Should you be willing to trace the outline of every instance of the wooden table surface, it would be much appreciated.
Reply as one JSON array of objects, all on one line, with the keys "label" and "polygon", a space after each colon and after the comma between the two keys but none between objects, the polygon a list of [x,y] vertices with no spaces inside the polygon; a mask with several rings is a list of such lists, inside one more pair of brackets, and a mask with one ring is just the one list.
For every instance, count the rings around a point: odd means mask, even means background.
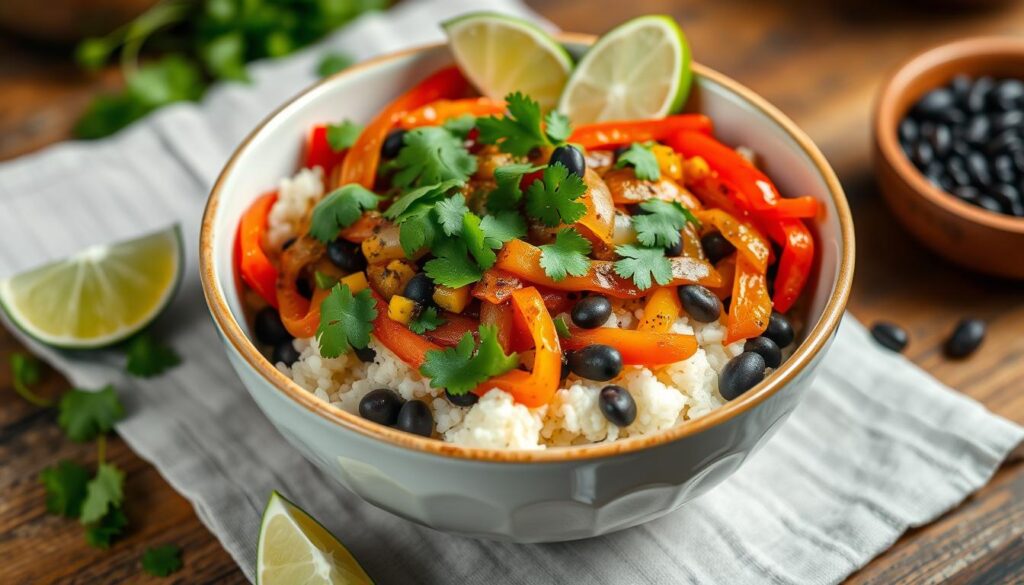
[{"label": "wooden table surface", "polygon": [[[534,8],[565,30],[598,33],[631,16],[666,11],[678,19],[687,33],[697,59],[747,84],[786,112],[819,144],[841,177],[854,211],[858,240],[857,269],[850,310],[865,323],[887,318],[908,327],[912,340],[905,355],[944,382],[985,404],[991,411],[1024,424],[1024,285],[976,276],[940,261],[904,235],[884,208],[872,175],[869,154],[870,103],[887,72],[914,52],[941,41],[977,34],[1019,34],[1024,28],[1024,2],[967,11],[937,10],[922,0],[896,11],[881,2],[743,1],[569,0],[529,1]],[[188,503],[119,440],[114,440],[107,456],[127,471],[127,510],[131,530],[107,552],[87,547],[75,522],[47,515],[37,473],[60,458],[92,463],[95,448],[67,442],[56,426],[54,413],[29,406],[11,393],[7,355],[20,349],[9,333],[0,330],[0,390],[4,395],[0,418],[0,581],[10,583],[146,581],[138,560],[146,547],[173,542],[183,547],[184,569],[165,583],[233,583],[245,580],[218,542],[200,523]],[[853,583],[929,582],[994,583],[1024,580],[1024,456],[1019,448],[985,487],[936,522],[905,534],[893,547],[850,578]],[[90,78],[77,73],[60,50],[0,36],[0,160],[16,157],[68,137],[70,127],[92,95],[119,82],[116,71]],[[941,342],[956,321],[969,314],[988,320],[990,334],[979,352],[968,360],[953,363],[942,356]],[[51,373],[44,391],[56,396],[67,384]]]}]

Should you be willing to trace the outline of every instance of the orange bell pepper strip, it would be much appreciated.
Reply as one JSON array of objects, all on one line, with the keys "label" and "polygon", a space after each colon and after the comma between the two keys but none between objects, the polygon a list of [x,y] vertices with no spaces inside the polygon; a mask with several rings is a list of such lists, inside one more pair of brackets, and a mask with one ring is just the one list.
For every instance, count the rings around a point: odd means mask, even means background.
[{"label": "orange bell pepper strip", "polygon": [[808,218],[816,216],[820,207],[818,201],[811,197],[783,198],[775,186],[767,176],[733,149],[719,142],[707,134],[691,131],[682,131],[667,139],[666,143],[679,153],[688,158],[696,156],[702,157],[713,171],[717,172],[721,180],[734,186],[739,193],[746,209],[756,212],[768,212],[772,218]]},{"label": "orange bell pepper strip", "polygon": [[482,302],[480,309],[480,325],[491,325],[495,327],[497,331],[497,340],[502,349],[507,353],[511,350],[514,318],[514,313],[510,303],[493,304],[488,302]]},{"label": "orange bell pepper strip", "polygon": [[394,100],[377,115],[365,128],[351,148],[343,163],[339,184],[357,183],[369,189],[373,188],[380,159],[380,149],[390,130],[409,112],[440,99],[461,97],[468,89],[469,84],[457,67],[452,66],[439,70]]},{"label": "orange bell pepper strip", "polygon": [[532,371],[528,372],[517,369],[512,370],[478,385],[474,392],[480,396],[495,388],[508,392],[519,403],[531,408],[548,404],[560,385],[561,371],[561,347],[554,323],[544,304],[542,296],[536,288],[531,287],[518,290],[512,293],[511,304],[517,318],[528,325],[535,347],[535,356]]},{"label": "orange bell pepper strip", "polygon": [[305,145],[303,163],[303,168],[312,168],[318,166],[322,168],[325,177],[329,177],[335,167],[343,161],[348,149],[343,149],[335,152],[327,140],[327,134],[328,124],[317,124],[311,128]]},{"label": "orange bell pepper strip", "polygon": [[772,303],[767,290],[765,273],[757,269],[744,254],[736,254],[736,269],[731,302],[727,322],[726,344],[759,336],[766,330],[772,310]]},{"label": "orange bell pepper strip", "polygon": [[778,229],[782,231],[786,242],[779,261],[773,292],[773,302],[776,310],[783,313],[789,311],[802,292],[808,280],[815,256],[815,249],[814,240],[807,227],[801,220],[779,220]]},{"label": "orange bell pepper strip", "polygon": [[657,180],[644,180],[637,178],[634,169],[627,167],[620,169],[616,169],[606,172],[602,177],[609,190],[616,205],[625,205],[641,203],[650,199],[658,199],[666,201],[676,201],[691,210],[703,208],[701,201],[675,180],[663,175]]},{"label": "orange bell pepper strip", "polygon": [[378,232],[384,225],[391,225],[378,212],[373,211],[365,213],[354,223],[339,232],[339,237],[354,243],[361,243]]},{"label": "orange bell pepper strip", "polygon": [[660,141],[684,131],[690,131],[711,134],[713,127],[711,120],[702,114],[679,114],[653,120],[608,121],[582,125],[575,129],[567,142],[578,144],[588,149],[611,148],[630,144],[635,142]]},{"label": "orange bell pepper strip", "polygon": [[271,263],[262,246],[267,229],[267,220],[270,209],[279,197],[275,191],[259,197],[248,209],[241,218],[238,235],[239,253],[237,257],[239,272],[243,281],[273,307],[277,307],[276,285],[278,277],[278,269]]},{"label": "orange bell pepper strip", "polygon": [[320,323],[320,306],[324,299],[331,293],[329,289],[315,289],[312,299],[305,299],[298,291],[293,281],[279,281],[277,291],[277,298],[282,322],[290,334],[298,338],[315,336]]},{"label": "orange bell pepper strip", "polygon": [[417,371],[425,361],[427,352],[443,349],[440,346],[411,331],[403,324],[393,320],[388,315],[387,305],[379,295],[372,293],[376,303],[377,315],[373,323],[373,336],[405,363]]},{"label": "orange bell pepper strip", "polygon": [[513,291],[523,288],[523,280],[508,272],[494,268],[485,271],[480,281],[475,284],[471,292],[473,297],[490,304],[500,304],[509,300]]},{"label": "orange bell pepper strip", "polygon": [[697,351],[698,345],[696,338],[692,335],[612,328],[581,329],[570,326],[570,336],[561,341],[568,350],[577,350],[595,344],[609,345],[619,351],[624,365],[662,366],[687,359]]},{"label": "orange bell pepper strip", "polygon": [[702,223],[716,227],[723,237],[727,240],[761,272],[766,272],[770,256],[772,252],[771,247],[765,238],[753,226],[739,220],[720,209],[704,209],[693,213]]},{"label": "orange bell pepper strip", "polygon": [[478,97],[453,100],[438,100],[420,107],[404,115],[399,122],[399,128],[408,129],[425,126],[433,126],[440,125],[451,119],[466,115],[478,117],[503,114],[506,106],[504,101],[491,99],[486,97]]},{"label": "orange bell pepper strip", "polygon": [[656,289],[647,299],[643,312],[643,316],[636,330],[652,333],[667,333],[682,313],[681,304],[676,287],[662,287]]},{"label": "orange bell pepper strip", "polygon": [[584,182],[587,186],[587,190],[580,200],[586,205],[586,213],[574,225],[583,236],[588,238],[595,244],[610,244],[613,240],[615,208],[612,196],[606,184],[596,172],[591,169],[587,169],[584,175]]},{"label": "orange bell pepper strip", "polygon": [[732,295],[736,269],[736,254],[732,254],[718,262],[715,267],[721,276],[723,281],[721,285],[717,287],[708,287],[719,299],[723,301]]}]

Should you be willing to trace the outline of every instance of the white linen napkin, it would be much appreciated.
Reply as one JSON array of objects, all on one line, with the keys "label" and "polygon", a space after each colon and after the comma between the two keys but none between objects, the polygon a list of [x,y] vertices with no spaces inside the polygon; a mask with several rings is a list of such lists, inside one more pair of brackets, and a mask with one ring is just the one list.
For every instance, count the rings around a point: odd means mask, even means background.
[{"label": "white linen napkin", "polygon": [[201,103],[169,106],[107,141],[65,144],[0,166],[0,277],[12,274],[95,243],[122,240],[180,221],[185,235],[188,263],[182,290],[156,328],[184,357],[180,366],[151,381],[123,375],[123,357],[110,353],[84,355],[57,352],[23,340],[80,388],[115,384],[129,414],[116,430],[195,506],[198,514],[251,580],[261,511],[272,488],[280,490],[316,516],[338,535],[378,583],[667,583],[829,583],[839,581],[891,545],[907,528],[930,522],[985,483],[1008,452],[1024,437],[1024,430],[938,382],[899,356],[876,348],[858,322],[848,315],[811,391],[779,433],[733,477],[707,495],[662,519],[606,537],[552,545],[520,545],[479,541],[442,534],[404,521],[366,504],[317,471],[283,440],[250,399],[228,364],[201,295],[197,266],[198,223],[208,190],[235,145],[267,112],[311,82],[321,54],[338,49],[362,58],[441,38],[436,22],[466,10],[485,9],[534,16],[516,0],[403,2],[389,13],[364,17],[314,48],[283,60],[252,65],[252,85],[226,84],[214,88]]}]

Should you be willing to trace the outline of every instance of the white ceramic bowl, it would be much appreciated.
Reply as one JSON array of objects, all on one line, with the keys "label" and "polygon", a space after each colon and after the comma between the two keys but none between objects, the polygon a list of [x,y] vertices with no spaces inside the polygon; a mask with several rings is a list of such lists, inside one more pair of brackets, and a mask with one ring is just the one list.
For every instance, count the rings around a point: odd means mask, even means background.
[{"label": "white ceramic bowl", "polygon": [[[738,399],[704,417],[654,435],[601,444],[542,451],[520,451],[467,448],[382,427],[324,403],[277,371],[250,342],[232,259],[236,228],[241,214],[255,198],[295,172],[304,135],[313,123],[344,118],[367,121],[389,100],[452,59],[446,46],[431,46],[370,60],[325,80],[300,94],[264,121],[238,148],[213,188],[204,217],[201,238],[203,289],[234,369],[266,415],[299,452],[356,495],[402,517],[441,530],[473,536],[524,542],[557,541],[590,537],[633,526],[672,511],[727,478],[782,424],[801,398],[840,321],[850,288],[853,266],[853,227],[846,201],[836,177],[816,147],[793,123],[755,94],[720,74],[695,64],[694,87],[686,109],[708,114],[714,121],[718,138],[753,148],[783,193],[812,195],[823,202],[824,212],[816,221],[820,258],[808,292],[807,327],[795,354],[773,375]],[[589,36],[565,35],[560,39],[577,55],[593,40]]]}]

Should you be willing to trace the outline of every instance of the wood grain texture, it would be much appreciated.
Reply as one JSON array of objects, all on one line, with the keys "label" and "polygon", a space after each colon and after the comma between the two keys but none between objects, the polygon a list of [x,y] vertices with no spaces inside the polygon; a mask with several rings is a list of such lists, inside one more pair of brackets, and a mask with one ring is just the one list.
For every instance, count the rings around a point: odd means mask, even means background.
[{"label": "wood grain texture", "polygon": [[[862,321],[891,320],[906,326],[913,337],[906,355],[944,382],[978,400],[1003,417],[1024,422],[1024,284],[979,277],[945,263],[920,247],[897,227],[877,193],[869,158],[869,116],[873,98],[886,73],[914,52],[944,40],[976,34],[1019,34],[1024,28],[1024,3],[996,3],[971,10],[942,9],[922,0],[895,9],[883,2],[780,0],[762,2],[631,0],[528,0],[533,7],[564,29],[597,34],[634,15],[667,12],[683,23],[697,59],[749,85],[791,116],[821,147],[841,177],[853,206],[858,239],[857,271],[850,308]],[[0,412],[0,542],[0,581],[16,583],[145,581],[138,562],[144,548],[172,541],[183,547],[185,568],[166,583],[242,583],[243,577],[183,499],[148,465],[115,440],[110,456],[128,472],[129,534],[108,551],[90,550],[74,522],[45,515],[38,470],[62,457],[90,463],[95,456],[92,447],[67,443],[56,428],[52,414],[25,405],[10,394],[6,355],[17,348],[9,333],[0,333],[0,391],[5,397]],[[849,579],[853,583],[1019,583],[1024,573],[1024,450],[1019,449],[984,488],[933,524],[910,531],[889,550]],[[120,84],[116,71],[93,77],[78,74],[57,49],[42,50],[7,37],[0,42],[0,159],[12,158],[68,137],[70,127],[94,93]],[[941,343],[960,317],[970,315],[985,318],[990,326],[987,340],[975,357],[954,362],[942,357]],[[63,384],[53,376],[46,389],[55,395]]]}]

